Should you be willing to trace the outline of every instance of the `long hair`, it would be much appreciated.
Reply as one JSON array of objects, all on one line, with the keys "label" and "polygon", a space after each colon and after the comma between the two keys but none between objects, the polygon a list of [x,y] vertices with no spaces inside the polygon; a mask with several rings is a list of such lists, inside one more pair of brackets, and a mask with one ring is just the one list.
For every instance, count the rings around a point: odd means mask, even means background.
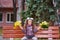
[{"label": "long hair", "polygon": [[[26,29],[28,24],[28,20],[26,20],[24,25],[24,29]],[[35,27],[34,22],[32,19],[32,25],[31,23],[32,28],[32,32],[34,29],[34,25]]]}]

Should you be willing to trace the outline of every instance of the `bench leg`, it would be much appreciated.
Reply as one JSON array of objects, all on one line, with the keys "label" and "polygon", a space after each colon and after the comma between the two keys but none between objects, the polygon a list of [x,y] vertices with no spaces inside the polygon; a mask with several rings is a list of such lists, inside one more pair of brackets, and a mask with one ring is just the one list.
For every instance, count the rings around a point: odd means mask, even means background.
[{"label": "bench leg", "polygon": [[53,40],[53,38],[48,38],[48,40]]},{"label": "bench leg", "polygon": [[10,40],[13,40],[13,38],[10,38]]}]

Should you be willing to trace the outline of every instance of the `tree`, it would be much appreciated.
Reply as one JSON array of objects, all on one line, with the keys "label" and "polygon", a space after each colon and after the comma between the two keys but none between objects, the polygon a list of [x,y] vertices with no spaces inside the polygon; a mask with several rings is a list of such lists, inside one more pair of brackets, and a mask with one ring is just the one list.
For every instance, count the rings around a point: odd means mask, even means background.
[{"label": "tree", "polygon": [[[55,19],[55,14],[54,7],[52,1],[53,0],[26,0],[26,2],[25,3],[27,8],[25,9],[27,10],[23,10],[22,13],[23,20],[24,20],[28,17],[33,17],[36,23],[37,22],[48,21],[52,20],[53,22]],[[23,15],[24,15],[24,16],[23,17]]]},{"label": "tree", "polygon": [[14,23],[16,20],[16,16],[17,18],[16,13],[16,0],[13,0],[13,7],[14,11],[13,9],[14,15]]}]

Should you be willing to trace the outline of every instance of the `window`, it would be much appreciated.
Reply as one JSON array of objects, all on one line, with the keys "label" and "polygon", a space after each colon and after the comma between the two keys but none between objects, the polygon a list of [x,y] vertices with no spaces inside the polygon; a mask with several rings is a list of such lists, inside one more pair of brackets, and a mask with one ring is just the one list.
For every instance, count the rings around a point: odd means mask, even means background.
[{"label": "window", "polygon": [[0,21],[2,21],[2,13],[0,11]]},{"label": "window", "polygon": [[13,22],[14,20],[14,14],[12,13],[7,13],[7,22]]}]

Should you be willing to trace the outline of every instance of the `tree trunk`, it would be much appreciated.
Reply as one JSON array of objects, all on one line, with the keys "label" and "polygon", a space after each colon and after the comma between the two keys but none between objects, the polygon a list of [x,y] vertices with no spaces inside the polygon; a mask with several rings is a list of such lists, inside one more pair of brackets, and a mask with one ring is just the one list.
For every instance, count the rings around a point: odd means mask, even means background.
[{"label": "tree trunk", "polygon": [[13,9],[14,17],[14,23],[16,20],[16,14],[17,16],[16,11],[16,0],[13,0],[13,7],[14,11]]},{"label": "tree trunk", "polygon": [[22,0],[18,0],[18,4],[17,15],[17,21],[20,21],[21,20],[21,16],[22,6],[21,8],[22,4]]}]

